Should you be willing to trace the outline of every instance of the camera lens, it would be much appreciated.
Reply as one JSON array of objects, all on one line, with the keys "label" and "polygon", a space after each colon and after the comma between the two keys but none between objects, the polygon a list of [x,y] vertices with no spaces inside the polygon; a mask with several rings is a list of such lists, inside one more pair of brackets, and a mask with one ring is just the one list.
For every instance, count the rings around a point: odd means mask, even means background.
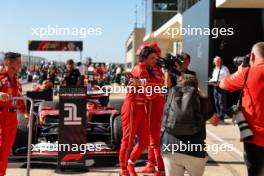
[{"label": "camera lens", "polygon": [[238,67],[240,65],[243,63],[243,57],[237,56],[239,57],[235,57],[233,61],[234,65]]},{"label": "camera lens", "polygon": [[249,66],[250,55],[248,54],[249,55],[242,56],[238,56],[233,59],[233,62],[236,67],[240,66],[242,63],[244,68],[245,67]]}]

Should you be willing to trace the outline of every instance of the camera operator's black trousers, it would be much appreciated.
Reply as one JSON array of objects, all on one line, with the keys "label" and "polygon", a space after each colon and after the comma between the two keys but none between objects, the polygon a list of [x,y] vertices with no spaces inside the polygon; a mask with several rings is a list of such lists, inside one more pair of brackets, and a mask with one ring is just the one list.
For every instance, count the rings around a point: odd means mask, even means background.
[{"label": "camera operator's black trousers", "polygon": [[214,89],[213,96],[214,94],[214,99],[216,111],[218,113],[220,120],[223,120],[224,122],[224,119],[226,111],[226,104],[227,94],[225,90],[218,88],[220,87],[215,87]]},{"label": "camera operator's black trousers", "polygon": [[244,143],[244,149],[245,153],[244,154],[245,160],[247,167],[248,172],[248,176],[263,176],[264,174],[264,147],[263,147],[248,143]]}]

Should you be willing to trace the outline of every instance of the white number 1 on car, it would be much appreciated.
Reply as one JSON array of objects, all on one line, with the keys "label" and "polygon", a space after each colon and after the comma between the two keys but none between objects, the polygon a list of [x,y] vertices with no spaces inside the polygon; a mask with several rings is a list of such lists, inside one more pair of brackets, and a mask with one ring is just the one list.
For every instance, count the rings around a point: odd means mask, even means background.
[{"label": "white number 1 on car", "polygon": [[77,108],[75,104],[71,103],[65,103],[64,106],[64,110],[69,112],[69,113],[68,117],[64,117],[64,125],[81,125],[82,121],[82,118],[81,117],[77,117]]}]

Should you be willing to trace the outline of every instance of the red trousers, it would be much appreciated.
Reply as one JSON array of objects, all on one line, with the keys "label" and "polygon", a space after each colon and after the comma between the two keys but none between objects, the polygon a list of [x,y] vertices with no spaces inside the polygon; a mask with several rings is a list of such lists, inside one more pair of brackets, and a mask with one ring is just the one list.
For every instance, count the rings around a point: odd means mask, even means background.
[{"label": "red trousers", "polygon": [[150,114],[150,144],[148,150],[148,162],[152,164],[155,164],[155,160],[159,170],[162,171],[164,170],[164,164],[161,156],[160,145],[160,133],[162,120],[163,116],[164,104],[164,98],[163,96],[159,96],[153,100],[152,101],[150,105],[151,109]]},{"label": "red trousers", "polygon": [[[129,159],[133,162],[134,162],[140,157],[144,150],[148,147],[149,143],[149,121],[147,113],[147,104],[143,104],[138,102],[125,101],[122,108],[122,122],[123,134],[119,156],[120,167],[122,170],[126,170],[128,159]],[[134,148],[133,149],[135,136],[136,134],[138,138],[138,142]]]},{"label": "red trousers", "polygon": [[15,140],[17,127],[17,113],[15,112],[8,112],[0,111],[0,176],[4,176],[6,172],[6,170],[8,163],[8,157],[10,153]]}]

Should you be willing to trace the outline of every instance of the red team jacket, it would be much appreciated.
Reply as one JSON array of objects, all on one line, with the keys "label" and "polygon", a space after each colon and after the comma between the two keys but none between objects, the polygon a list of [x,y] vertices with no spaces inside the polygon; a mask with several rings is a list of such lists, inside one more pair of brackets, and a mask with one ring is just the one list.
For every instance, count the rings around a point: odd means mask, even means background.
[{"label": "red team jacket", "polygon": [[[13,81],[13,85],[11,82],[6,71],[0,73],[0,92],[4,92],[7,93],[12,96],[22,96],[21,90],[22,91],[18,78],[15,78]],[[16,108],[18,111],[23,112],[26,110],[26,106],[24,101],[22,100],[17,100],[14,104],[12,100],[10,100],[6,102],[0,101],[0,108]]]},{"label": "red team jacket", "polygon": [[[126,98],[126,100],[135,102],[136,101],[146,101],[155,99],[159,94],[155,94],[153,91],[155,87],[156,90],[159,89],[157,88],[162,86],[163,82],[162,74],[161,70],[160,69],[155,67],[151,70],[148,70],[145,64],[140,62],[132,69],[131,73],[133,77],[139,79],[146,83],[140,87],[142,88],[137,87],[136,90],[138,91],[134,92],[132,91],[127,93]],[[146,90],[143,92],[138,90],[143,88],[142,87],[142,86],[146,89],[150,90],[148,91],[152,90],[151,93],[147,93]]]},{"label": "red team jacket", "polygon": [[[243,91],[242,102],[242,110],[245,117],[246,118],[251,130],[252,130],[254,134],[254,138],[249,142],[256,145],[264,147],[264,103],[263,99],[264,95],[264,64],[253,67],[251,67],[249,73],[247,81]],[[224,81],[224,85],[226,89],[232,92],[239,90],[243,87],[245,76],[248,70],[248,68],[244,68],[242,71],[238,71],[235,73],[227,77],[222,81]]]}]

